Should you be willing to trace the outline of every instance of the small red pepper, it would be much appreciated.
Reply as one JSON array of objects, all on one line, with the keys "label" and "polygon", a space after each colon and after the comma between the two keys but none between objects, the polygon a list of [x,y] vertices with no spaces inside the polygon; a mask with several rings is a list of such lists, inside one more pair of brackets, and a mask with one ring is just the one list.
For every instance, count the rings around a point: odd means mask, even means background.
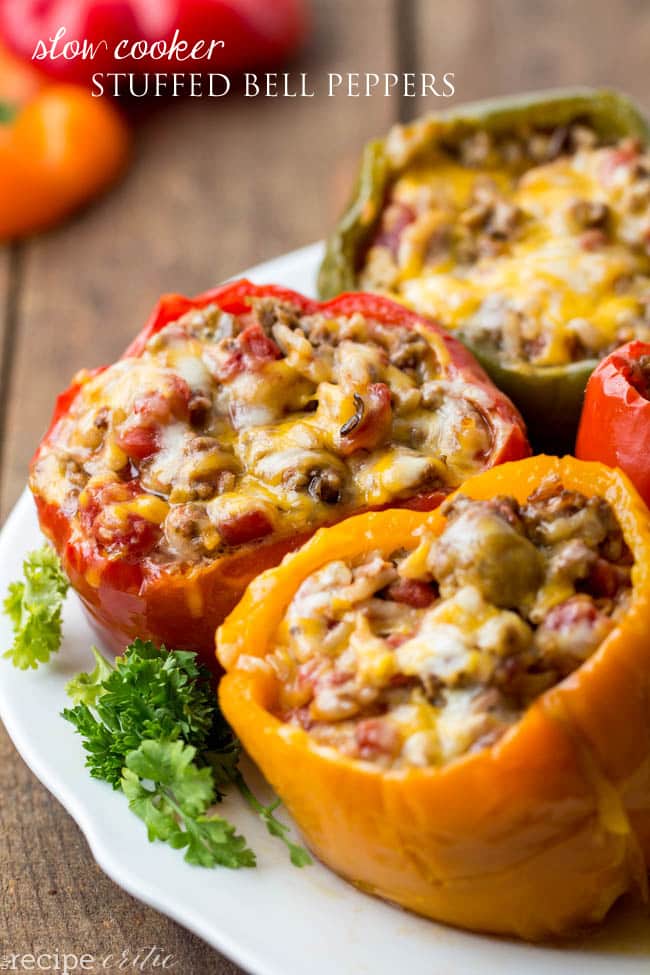
[{"label": "small red pepper", "polygon": [[[147,0],[24,0],[4,0],[0,5],[0,36],[15,53],[29,61],[37,51],[46,56],[35,61],[42,71],[58,80],[87,84],[95,73],[122,72],[141,74],[148,72],[228,72],[280,63],[301,44],[307,29],[306,0],[170,0],[164,3]],[[65,44],[80,45],[78,56],[73,56],[76,47],[68,47],[68,57],[64,56]],[[194,46],[198,45],[196,59],[187,59]],[[208,51],[212,40],[225,43]]]},{"label": "small red pepper", "polygon": [[630,478],[646,502],[650,504],[650,344],[633,340],[607,356],[594,371],[587,385],[576,445],[576,457],[587,460],[598,460],[613,467],[620,467]]}]

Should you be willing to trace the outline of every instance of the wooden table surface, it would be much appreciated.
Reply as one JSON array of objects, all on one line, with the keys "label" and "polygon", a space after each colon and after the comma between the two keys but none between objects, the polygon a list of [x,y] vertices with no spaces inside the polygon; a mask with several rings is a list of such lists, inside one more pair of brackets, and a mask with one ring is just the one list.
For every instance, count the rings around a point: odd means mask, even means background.
[{"label": "wooden table surface", "polygon": [[[155,108],[138,123],[134,164],[126,179],[112,194],[65,227],[39,239],[0,250],[0,512],[4,518],[24,486],[28,460],[46,424],[56,394],[78,368],[113,361],[139,327],[161,291],[198,292],[249,266],[324,236],[346,196],[362,142],[397,121],[441,105],[416,99],[322,97],[310,99],[266,99],[174,102]],[[322,80],[326,72],[455,71],[457,95],[444,106],[472,98],[563,84],[613,85],[631,93],[649,108],[650,4],[641,0],[315,0],[315,37],[292,68]],[[184,929],[129,897],[101,873],[73,821],[27,770],[0,725],[0,955],[55,950],[103,955],[155,945],[174,956],[174,970],[185,975],[238,972],[237,968]]]}]

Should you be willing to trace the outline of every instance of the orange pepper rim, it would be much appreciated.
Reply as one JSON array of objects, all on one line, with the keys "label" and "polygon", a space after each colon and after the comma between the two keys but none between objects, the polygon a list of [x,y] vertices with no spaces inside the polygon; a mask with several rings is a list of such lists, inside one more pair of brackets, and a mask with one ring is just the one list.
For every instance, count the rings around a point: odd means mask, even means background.
[{"label": "orange pepper rim", "polygon": [[[646,634],[650,625],[650,513],[624,472],[598,463],[541,455],[511,462],[473,476],[450,495],[450,500],[462,493],[478,500],[509,493],[522,503],[547,475],[558,475],[565,487],[605,498],[612,507],[634,558],[631,598],[625,612],[591,657],[570,675],[535,699],[499,741],[476,752],[457,757],[443,766],[389,770],[344,755],[330,747],[318,744],[304,729],[282,722],[271,713],[279,687],[279,679],[264,670],[256,668],[253,658],[263,658],[272,651],[275,632],[300,584],[307,576],[335,558],[346,558],[379,549],[386,555],[396,547],[414,548],[425,530],[439,536],[447,520],[438,509],[425,513],[406,510],[393,510],[357,515],[332,527],[320,529],[301,549],[286,556],[280,565],[263,573],[252,582],[241,601],[217,631],[217,658],[226,671],[221,688],[243,696],[251,714],[251,723],[262,722],[266,734],[279,734],[301,749],[307,748],[323,759],[371,776],[412,781],[453,774],[461,766],[483,761],[487,752],[497,759],[535,719],[535,711],[548,710],[564,725],[563,696],[577,689],[578,680],[583,694],[591,680],[595,681],[606,660],[611,667],[610,650],[620,642],[621,630]],[[644,522],[647,531],[638,531]]]}]

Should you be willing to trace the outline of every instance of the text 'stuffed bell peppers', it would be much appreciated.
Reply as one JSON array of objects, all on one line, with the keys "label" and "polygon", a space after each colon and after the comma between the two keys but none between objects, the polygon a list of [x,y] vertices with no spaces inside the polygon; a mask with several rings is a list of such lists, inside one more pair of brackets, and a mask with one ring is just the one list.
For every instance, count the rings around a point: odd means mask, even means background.
[{"label": "text 'stuffed bell peppers'", "polygon": [[[575,122],[589,124],[600,138],[609,141],[633,135],[648,144],[650,132],[647,122],[633,103],[617,93],[579,88],[488,100],[433,114],[410,124],[396,127],[386,138],[370,142],[365,149],[352,199],[328,241],[326,254],[319,274],[319,292],[325,298],[356,287],[359,263],[378,225],[389,188],[410,167],[426,163],[440,145],[453,145],[466,136],[483,131],[496,136],[521,133],[529,127],[543,129],[563,127]],[[506,392],[520,409],[526,421],[532,442],[558,450],[572,447],[587,379],[597,364],[597,359],[590,358],[565,365],[540,365],[502,362],[490,348],[480,347],[463,334],[462,326],[455,332],[471,349],[499,387]]]},{"label": "text 'stuffed bell peppers'", "polygon": [[[41,528],[54,545],[72,583],[106,644],[117,649],[138,635],[172,647],[200,650],[209,664],[214,664],[214,635],[216,628],[236,605],[249,582],[262,570],[277,564],[287,552],[301,545],[316,528],[287,535],[273,532],[256,541],[234,547],[210,560],[193,563],[154,560],[135,552],[117,557],[103,550],[71,510],[46,498],[31,478]],[[139,357],[152,336],[193,309],[214,305],[232,315],[249,313],[252,298],[275,297],[305,314],[328,313],[334,317],[363,313],[384,326],[424,324],[435,333],[438,355],[445,379],[470,385],[490,434],[490,451],[476,462],[479,469],[530,454],[522,420],[506,397],[499,393],[470,353],[456,340],[425,319],[378,295],[350,294],[323,304],[278,286],[257,286],[242,279],[191,299],[174,294],[163,296],[141,333],[126,350],[124,357]],[[57,431],[90,374],[85,374],[58,398],[50,427],[33,458],[32,469],[56,441]],[[446,492],[428,487],[398,503],[421,510],[429,510],[442,502]],[[340,520],[333,507],[329,522]]]},{"label": "text 'stuffed bell peppers'", "polygon": [[[120,72],[140,74],[148,72],[228,72],[253,67],[275,65],[292,53],[304,39],[307,27],[306,0],[202,0],[173,0],[160,3],[155,0],[55,0],[4,0],[0,5],[0,36],[15,53],[28,60],[35,56],[40,69],[55,79],[83,84],[89,82],[95,73]],[[223,46],[210,48],[210,41],[223,41]],[[187,57],[194,49],[195,59]]]},{"label": "text 'stuffed bell peppers'", "polygon": [[72,85],[53,85],[40,90],[23,105],[15,108],[10,104],[0,103],[0,239],[17,238],[49,228],[103,191],[117,179],[125,167],[129,155],[130,135],[126,123],[108,100],[94,98],[80,87]]},{"label": "text 'stuffed bell peppers'", "polygon": [[636,341],[625,345],[602,360],[590,377],[585,396],[576,445],[576,456],[586,460],[598,460],[611,466],[620,467],[630,478],[646,502],[650,505],[650,344]]},{"label": "text 'stuffed bell peppers'", "polygon": [[568,932],[583,924],[598,921],[621,894],[638,886],[644,892],[650,849],[650,532],[647,510],[625,474],[595,463],[540,456],[502,466],[469,479],[459,490],[477,500],[511,494],[521,503],[550,475],[557,475],[567,489],[605,498],[614,510],[634,560],[630,603],[593,657],[569,677],[540,696],[499,742],[440,767],[387,770],[353,759],[317,744],[303,728],[281,722],[273,715],[279,679],[257,661],[273,650],[275,632],[302,580],[331,560],[415,547],[421,527],[440,535],[446,521],[440,510],[428,514],[393,510],[363,515],[320,532],[281,565],[259,577],[217,633],[218,657],[228,672],[220,685],[220,700],[225,715],[253,759],[282,798],[317,857],[356,885],[426,916],[466,928],[537,939]]}]

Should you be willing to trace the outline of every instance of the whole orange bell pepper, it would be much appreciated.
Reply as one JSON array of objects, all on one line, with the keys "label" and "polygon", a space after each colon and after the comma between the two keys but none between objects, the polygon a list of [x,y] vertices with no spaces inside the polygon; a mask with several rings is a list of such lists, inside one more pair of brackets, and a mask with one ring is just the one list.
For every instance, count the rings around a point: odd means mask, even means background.
[{"label": "whole orange bell pepper", "polygon": [[650,523],[647,509],[624,474],[598,463],[539,456],[501,466],[470,478],[459,490],[477,500],[512,494],[521,503],[550,474],[558,474],[566,488],[605,498],[612,506],[634,558],[630,606],[593,656],[569,677],[540,696],[499,742],[440,767],[383,770],[318,745],[302,727],[282,723],[272,714],[278,690],[277,678],[260,662],[273,648],[274,634],[289,603],[303,579],[329,561],[378,550],[387,555],[398,545],[412,549],[422,528],[440,535],[446,520],[439,510],[427,514],[398,509],[362,515],[320,532],[281,565],[257,578],[218,632],[218,657],[228,672],[220,686],[221,708],[245,747],[284,801],[318,858],[359,887],[429,917],[466,928],[536,939],[567,933],[581,925],[600,920],[620,894],[637,887],[645,893],[650,844]]},{"label": "whole orange bell pepper", "polygon": [[130,140],[128,127],[116,109],[105,99],[95,98],[81,88],[71,85],[53,85],[38,91],[23,106],[16,109],[10,104],[2,103],[0,114],[0,239],[18,238],[51,227],[101,192],[117,179],[127,163]]}]

